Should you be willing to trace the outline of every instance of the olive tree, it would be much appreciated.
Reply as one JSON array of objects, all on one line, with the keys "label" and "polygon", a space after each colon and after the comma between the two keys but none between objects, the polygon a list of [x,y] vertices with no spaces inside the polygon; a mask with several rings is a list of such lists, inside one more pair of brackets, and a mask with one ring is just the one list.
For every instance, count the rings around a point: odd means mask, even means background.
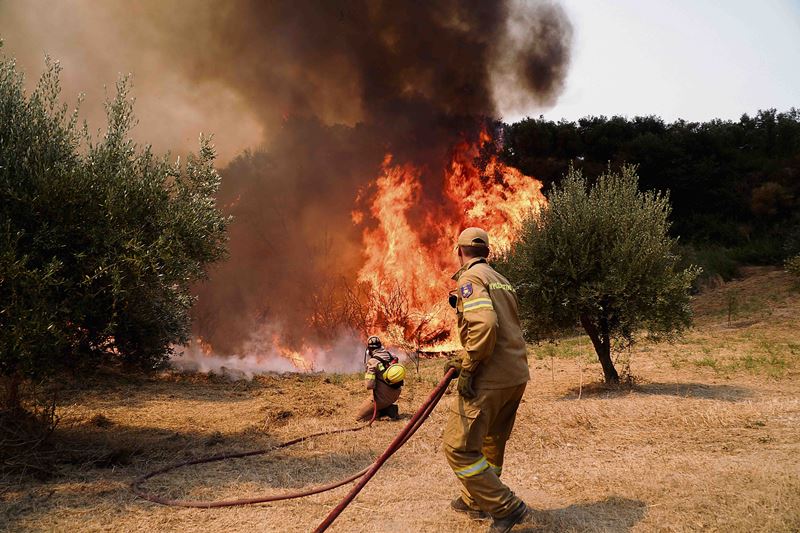
[{"label": "olive tree", "polygon": [[690,287],[701,269],[693,267],[681,271],[675,250],[676,240],[668,236],[670,208],[669,195],[656,192],[639,192],[636,166],[625,165],[618,173],[609,170],[591,186],[578,170],[571,168],[562,183],[551,192],[548,205],[538,215],[527,218],[519,240],[500,259],[498,266],[515,282],[527,331],[533,338],[544,339],[580,324],[590,338],[602,367],[606,382],[619,382],[619,377],[611,358],[612,345],[621,348],[633,342],[642,333],[652,338],[673,338],[691,324]]},{"label": "olive tree", "polygon": [[108,127],[102,136],[96,140],[60,100],[59,67],[51,62],[33,91],[28,94],[13,61],[0,55],[0,376],[6,384],[5,406],[18,406],[17,390],[21,379],[45,377],[59,370],[86,371],[105,361],[154,369],[168,359],[173,345],[187,342],[190,330],[191,284],[204,276],[205,265],[224,257],[226,221],[214,203],[220,179],[213,165],[215,154],[209,139],[201,139],[199,154],[189,156],[183,165],[155,155],[149,147],[139,147],[128,137],[134,121],[127,79],[118,82],[116,95],[107,104]]}]

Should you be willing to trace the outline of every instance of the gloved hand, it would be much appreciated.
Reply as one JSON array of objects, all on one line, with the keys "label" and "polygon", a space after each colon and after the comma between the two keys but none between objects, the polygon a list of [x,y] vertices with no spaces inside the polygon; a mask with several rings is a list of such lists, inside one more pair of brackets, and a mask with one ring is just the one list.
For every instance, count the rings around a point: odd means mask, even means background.
[{"label": "gloved hand", "polygon": [[472,372],[465,369],[461,369],[458,379],[457,388],[460,395],[466,399],[474,399],[477,395],[472,386],[473,376]]},{"label": "gloved hand", "polygon": [[444,366],[444,375],[452,368],[456,369],[456,372],[454,378],[459,376],[462,370],[462,360],[461,356],[453,356],[447,360]]}]

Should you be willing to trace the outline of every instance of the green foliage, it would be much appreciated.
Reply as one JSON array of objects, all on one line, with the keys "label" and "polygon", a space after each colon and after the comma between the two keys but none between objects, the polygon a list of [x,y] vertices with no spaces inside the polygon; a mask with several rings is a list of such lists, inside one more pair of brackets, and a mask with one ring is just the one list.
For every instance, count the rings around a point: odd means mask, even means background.
[{"label": "green foliage", "polygon": [[66,105],[60,104],[59,67],[52,62],[32,93],[27,95],[13,61],[0,56],[0,376],[39,377],[63,368],[88,368],[105,359],[151,368],[165,362],[173,344],[187,342],[189,333],[190,285],[204,275],[204,266],[224,256],[226,219],[216,209],[214,197],[221,180],[213,166],[215,155],[209,139],[201,139],[199,155],[190,155],[184,165],[154,155],[149,147],[139,148],[127,137],[134,122],[128,80],[118,82],[116,96],[107,103],[108,127],[103,137],[95,142]]},{"label": "green foliage", "polygon": [[733,252],[729,249],[715,244],[698,245],[690,244],[683,244],[679,243],[676,248],[682,259],[680,265],[685,268],[692,265],[696,265],[702,268],[702,273],[699,279],[706,279],[718,276],[726,281],[731,279],[738,273],[738,264]]},{"label": "green foliage", "polygon": [[746,354],[746,355],[729,359],[719,359],[709,356],[693,361],[693,364],[698,367],[706,367],[720,374],[727,375],[743,371],[746,371],[753,374],[759,374],[766,375],[773,378],[779,378],[784,377],[787,373],[795,364],[793,360],[782,353],[768,353],[764,354]]},{"label": "green foliage", "polygon": [[[548,205],[539,216],[527,219],[520,239],[499,262],[498,266],[516,283],[527,332],[534,338],[543,339],[573,328],[579,320],[592,340],[601,360],[608,355],[613,341],[619,349],[633,342],[642,329],[652,338],[672,338],[691,324],[689,288],[701,269],[696,267],[678,268],[679,258],[675,251],[676,240],[668,237],[670,208],[668,195],[652,192],[639,192],[635,166],[625,165],[620,172],[607,171],[591,188],[578,170],[571,169],[561,184],[552,190]],[[615,372],[604,364],[607,380],[614,381]]]},{"label": "green foliage", "polygon": [[702,274],[698,281],[708,280],[718,276],[723,280],[728,281],[736,276],[741,265],[772,265],[781,264],[786,255],[785,250],[787,249],[776,236],[765,236],[733,247],[729,247],[707,242],[700,243],[680,244],[677,249],[682,259],[682,266],[697,265],[702,268]]},{"label": "green foliage", "polygon": [[546,190],[559,183],[571,163],[577,166],[588,176],[598,176],[610,165],[617,169],[625,162],[637,163],[642,177],[640,184],[643,190],[669,190],[673,208],[673,233],[700,249],[710,245],[730,250],[730,258],[739,263],[776,264],[800,251],[783,252],[780,245],[795,226],[795,236],[800,236],[800,221],[792,218],[800,211],[800,114],[798,108],[782,112],[770,109],[760,111],[753,116],[744,115],[737,121],[715,120],[703,123],[679,121],[668,123],[657,117],[586,117],[576,122],[562,121],[558,123],[541,119],[527,119],[505,127],[504,159],[522,171],[544,181]]}]

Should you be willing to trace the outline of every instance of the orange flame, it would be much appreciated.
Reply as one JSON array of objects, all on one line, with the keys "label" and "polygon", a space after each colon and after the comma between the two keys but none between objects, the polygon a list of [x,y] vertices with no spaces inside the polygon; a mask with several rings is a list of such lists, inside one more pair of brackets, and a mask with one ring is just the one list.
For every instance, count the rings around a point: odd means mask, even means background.
[{"label": "orange flame", "polygon": [[[525,218],[530,214],[536,214],[547,202],[541,191],[542,183],[499,161],[495,155],[487,156],[482,152],[493,139],[483,130],[477,142],[462,141],[453,148],[451,159],[441,178],[441,199],[435,203],[424,195],[422,170],[411,165],[395,163],[391,154],[386,154],[378,177],[357,194],[351,216],[354,225],[362,225],[362,249],[364,262],[357,274],[359,288],[365,288],[366,302],[359,300],[350,303],[358,306],[359,326],[350,329],[369,329],[361,334],[379,334],[386,344],[411,350],[422,348],[426,351],[453,351],[459,348],[458,341],[451,336],[454,319],[446,298],[454,284],[450,278],[458,266],[453,247],[459,232],[468,226],[480,226],[489,233],[492,249],[496,251],[509,247],[518,236]],[[300,345],[289,345],[278,330],[255,333],[244,353],[247,373],[251,371],[252,359],[278,357],[300,372],[315,371],[329,352],[351,352],[359,341],[351,335],[345,346],[317,346],[302,340]],[[198,338],[195,346],[207,357],[213,357],[212,346]],[[236,365],[232,358],[221,360],[226,367]]]},{"label": "orange flame", "polygon": [[[443,192],[451,204],[451,209],[429,208],[415,219],[412,211],[420,206],[422,186],[420,170],[410,165],[393,164],[391,154],[384,159],[381,173],[373,183],[375,190],[368,210],[376,225],[363,230],[363,249],[365,261],[358,274],[358,280],[369,285],[374,294],[395,290],[403,292],[402,302],[407,306],[404,316],[407,322],[383,331],[396,345],[433,338],[438,346],[431,349],[444,349],[451,325],[446,300],[452,284],[450,277],[457,268],[453,247],[458,234],[464,227],[479,226],[488,231],[493,250],[507,249],[518,236],[524,219],[531,213],[536,214],[547,202],[541,191],[542,183],[501,162],[493,155],[479,167],[481,148],[492,140],[484,130],[478,143],[461,142],[454,149],[451,161],[443,175]],[[364,218],[364,213],[358,210],[359,216],[352,219],[358,225]],[[398,338],[398,328],[404,338]],[[452,341],[446,347],[453,348]]]}]

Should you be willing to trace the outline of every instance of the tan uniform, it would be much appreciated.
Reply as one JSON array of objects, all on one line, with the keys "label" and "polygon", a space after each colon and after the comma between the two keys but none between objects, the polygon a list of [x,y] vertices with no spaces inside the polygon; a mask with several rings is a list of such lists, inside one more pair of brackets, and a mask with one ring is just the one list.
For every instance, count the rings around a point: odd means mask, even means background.
[{"label": "tan uniform", "polygon": [[475,258],[466,263],[453,278],[458,281],[456,312],[460,339],[464,348],[462,367],[474,373],[473,387],[477,395],[474,399],[466,399],[460,396],[452,407],[444,435],[444,450],[449,463],[462,484],[462,498],[469,505],[487,512],[496,517],[503,517],[515,510],[522,501],[498,479],[502,469],[506,441],[512,430],[519,404],[530,376],[527,361],[527,351],[518,316],[518,304],[514,289],[506,279],[490,267],[485,259]]},{"label": "tan uniform", "polygon": [[[384,382],[380,377],[383,372],[388,368],[388,364],[384,361],[375,357],[371,357],[367,362],[365,376],[365,387],[374,393],[360,405],[357,411],[357,420],[368,420],[372,417],[374,409],[373,402],[377,403],[377,409],[381,410],[392,405],[399,399],[401,392],[401,387],[397,386],[392,386]],[[387,358],[390,357],[387,351]]]}]

